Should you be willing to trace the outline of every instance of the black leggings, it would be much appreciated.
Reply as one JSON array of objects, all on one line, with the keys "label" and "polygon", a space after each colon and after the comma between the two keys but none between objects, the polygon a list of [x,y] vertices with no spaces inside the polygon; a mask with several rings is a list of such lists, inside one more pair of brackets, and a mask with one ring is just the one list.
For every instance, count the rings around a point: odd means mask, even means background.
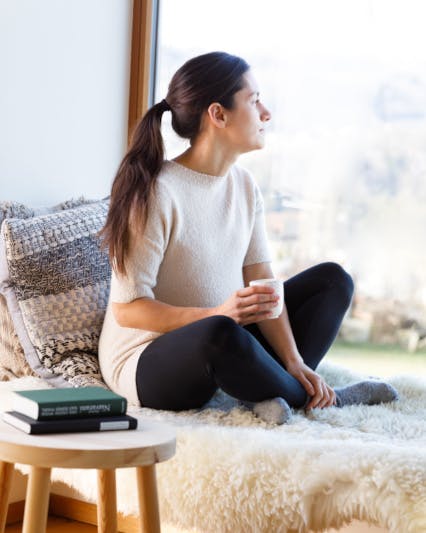
[{"label": "black leggings", "polygon": [[[283,397],[291,407],[301,407],[307,402],[307,393],[301,384],[285,370],[285,366],[263,336],[256,324],[243,327],[227,316],[215,316],[200,320],[162,335],[151,343],[142,353],[137,366],[136,382],[139,399],[143,406],[157,409],[180,410],[199,408],[211,398],[219,387],[237,399],[255,402],[276,397]],[[345,313],[350,304],[353,292],[352,278],[337,264],[329,262],[317,265],[302,272],[284,282],[285,302],[296,343],[303,360],[310,368],[315,369],[328,350],[335,338]]]}]

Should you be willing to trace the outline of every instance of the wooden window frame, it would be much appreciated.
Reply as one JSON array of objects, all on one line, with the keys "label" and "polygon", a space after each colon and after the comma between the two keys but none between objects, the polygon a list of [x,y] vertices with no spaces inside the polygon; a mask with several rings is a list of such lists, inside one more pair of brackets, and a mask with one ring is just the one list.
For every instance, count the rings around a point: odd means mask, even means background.
[{"label": "wooden window frame", "polygon": [[159,5],[160,0],[133,0],[132,29],[130,75],[129,102],[128,125],[128,142],[130,142],[131,136],[138,120],[153,103],[155,91],[156,61]]}]

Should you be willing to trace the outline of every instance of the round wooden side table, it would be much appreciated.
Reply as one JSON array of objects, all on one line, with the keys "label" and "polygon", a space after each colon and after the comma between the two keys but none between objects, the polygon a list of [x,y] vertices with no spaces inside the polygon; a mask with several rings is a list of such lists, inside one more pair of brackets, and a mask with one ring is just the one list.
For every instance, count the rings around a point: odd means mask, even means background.
[{"label": "round wooden side table", "polygon": [[139,417],[137,430],[91,432],[42,435],[27,435],[0,420],[0,533],[4,531],[14,468],[15,463],[30,465],[30,470],[24,512],[23,533],[38,533],[46,531],[49,497],[51,468],[94,468],[98,470],[98,500],[97,505],[98,531],[104,533],[117,533],[117,516],[115,468],[136,467],[141,531],[152,533],[160,532],[160,522],[157,492],[155,464],[167,460],[174,455],[176,447],[176,436],[173,428],[159,423],[144,420]]}]

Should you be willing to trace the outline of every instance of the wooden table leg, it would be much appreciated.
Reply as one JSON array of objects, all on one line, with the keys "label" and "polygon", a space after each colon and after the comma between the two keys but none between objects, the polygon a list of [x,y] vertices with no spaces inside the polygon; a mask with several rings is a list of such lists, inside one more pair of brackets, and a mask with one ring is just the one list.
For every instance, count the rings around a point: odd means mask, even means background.
[{"label": "wooden table leg", "polygon": [[160,521],[158,501],[157,490],[155,465],[144,466],[136,467],[140,519],[141,531],[145,533],[160,533]]},{"label": "wooden table leg", "polygon": [[115,469],[98,469],[98,503],[97,507],[98,527],[98,533],[117,533],[117,515],[116,492],[116,484]]},{"label": "wooden table leg", "polygon": [[6,523],[8,509],[9,499],[12,484],[14,469],[14,464],[6,462],[0,461],[0,533],[3,533]]},{"label": "wooden table leg", "polygon": [[38,533],[46,531],[48,511],[50,484],[50,477],[51,469],[33,466],[31,466],[27,488],[22,533]]}]

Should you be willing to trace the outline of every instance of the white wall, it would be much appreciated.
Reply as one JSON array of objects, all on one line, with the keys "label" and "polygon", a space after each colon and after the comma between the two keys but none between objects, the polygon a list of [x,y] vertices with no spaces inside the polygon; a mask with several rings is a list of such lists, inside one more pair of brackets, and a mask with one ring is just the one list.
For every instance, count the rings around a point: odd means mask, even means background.
[{"label": "white wall", "polygon": [[73,197],[99,198],[107,195],[114,175],[126,147],[130,56],[132,0],[0,0],[0,200],[14,200],[33,206],[45,206]]}]

